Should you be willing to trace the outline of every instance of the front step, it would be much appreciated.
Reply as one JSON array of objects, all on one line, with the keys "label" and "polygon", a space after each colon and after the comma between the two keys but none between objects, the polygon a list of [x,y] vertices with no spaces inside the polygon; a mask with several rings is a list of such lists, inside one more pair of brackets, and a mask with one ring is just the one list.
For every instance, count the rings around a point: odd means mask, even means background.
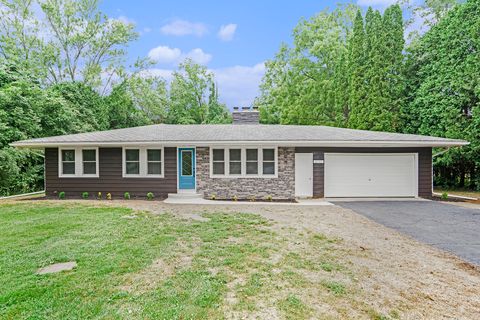
[{"label": "front step", "polygon": [[198,193],[169,193],[168,195],[168,199],[203,199],[203,195]]}]

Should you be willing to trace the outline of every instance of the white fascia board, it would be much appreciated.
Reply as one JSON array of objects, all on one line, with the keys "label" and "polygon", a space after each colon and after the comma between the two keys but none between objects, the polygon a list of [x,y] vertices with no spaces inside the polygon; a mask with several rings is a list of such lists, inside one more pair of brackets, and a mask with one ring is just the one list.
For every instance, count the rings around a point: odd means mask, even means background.
[{"label": "white fascia board", "polygon": [[214,146],[237,145],[243,146],[254,145],[264,145],[288,147],[439,147],[460,146],[469,145],[468,141],[171,141],[161,142],[143,141],[121,142],[100,142],[91,141],[89,142],[39,142],[11,143],[10,146],[21,148],[53,148],[61,146],[93,146],[114,147],[137,146],[154,146],[175,147],[180,145],[201,146]]}]

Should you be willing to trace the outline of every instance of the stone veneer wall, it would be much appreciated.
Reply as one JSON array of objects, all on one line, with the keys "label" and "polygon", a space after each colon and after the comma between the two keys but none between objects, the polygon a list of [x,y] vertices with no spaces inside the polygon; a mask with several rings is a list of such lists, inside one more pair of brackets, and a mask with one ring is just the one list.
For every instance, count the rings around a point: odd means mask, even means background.
[{"label": "stone veneer wall", "polygon": [[197,191],[203,194],[205,198],[209,198],[213,194],[219,199],[231,199],[235,196],[239,199],[250,199],[253,197],[260,199],[270,196],[274,199],[280,199],[285,200],[290,199],[294,199],[295,195],[295,148],[278,147],[278,178],[210,178],[210,153],[208,147],[197,147],[196,151],[197,185]]}]

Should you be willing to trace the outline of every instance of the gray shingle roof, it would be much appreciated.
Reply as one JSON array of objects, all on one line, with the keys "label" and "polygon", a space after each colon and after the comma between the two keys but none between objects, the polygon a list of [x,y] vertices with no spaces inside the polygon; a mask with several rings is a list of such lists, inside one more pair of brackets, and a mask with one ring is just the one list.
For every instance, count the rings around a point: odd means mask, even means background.
[{"label": "gray shingle roof", "polygon": [[59,144],[95,144],[148,143],[173,143],[177,142],[197,144],[206,142],[214,144],[225,143],[237,143],[242,142],[251,143],[258,142],[285,143],[289,142],[294,145],[313,144],[317,143],[319,146],[328,143],[332,144],[349,142],[361,145],[369,143],[393,143],[398,144],[443,146],[468,144],[466,141],[427,136],[393,133],[359,130],[322,126],[270,125],[233,125],[229,124],[217,125],[177,125],[159,124],[153,125],[103,131],[40,138],[15,142],[11,145],[22,147],[49,146]]}]

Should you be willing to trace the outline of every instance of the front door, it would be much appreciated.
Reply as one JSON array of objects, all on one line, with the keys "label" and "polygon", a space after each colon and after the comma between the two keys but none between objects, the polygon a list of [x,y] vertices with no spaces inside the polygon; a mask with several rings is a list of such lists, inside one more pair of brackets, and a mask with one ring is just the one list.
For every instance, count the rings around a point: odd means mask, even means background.
[{"label": "front door", "polygon": [[313,196],[313,153],[295,153],[295,196],[298,197],[308,198]]},{"label": "front door", "polygon": [[179,178],[178,188],[183,190],[186,189],[195,189],[195,148],[178,148],[178,180]]}]

